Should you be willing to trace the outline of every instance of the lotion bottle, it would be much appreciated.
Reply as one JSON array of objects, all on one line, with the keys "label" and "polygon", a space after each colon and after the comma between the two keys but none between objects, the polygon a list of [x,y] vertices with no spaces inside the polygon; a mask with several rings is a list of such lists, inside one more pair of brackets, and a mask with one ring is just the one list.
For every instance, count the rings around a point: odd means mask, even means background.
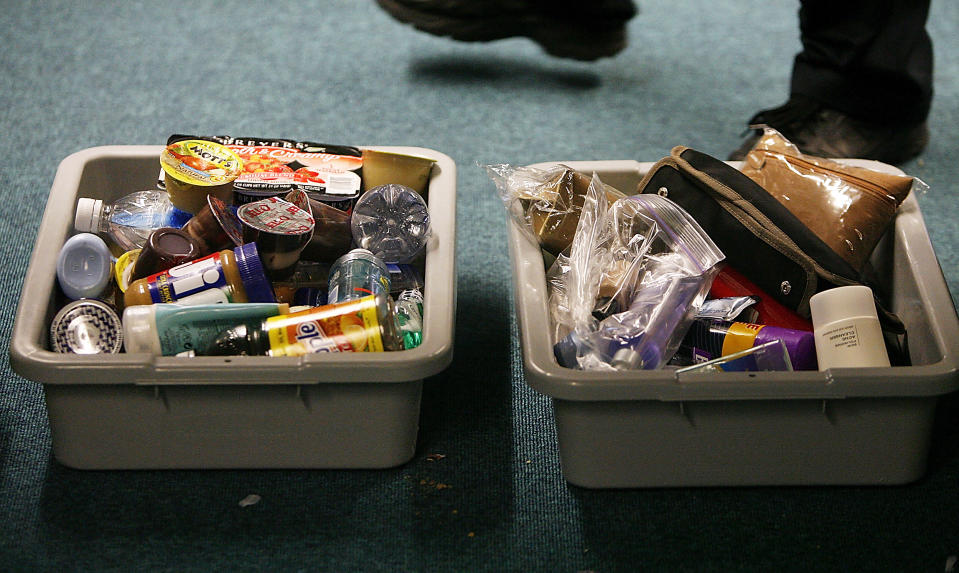
[{"label": "lotion bottle", "polygon": [[820,292],[810,298],[810,305],[819,370],[846,367],[889,367],[890,363],[876,309],[872,291],[869,287],[857,285],[838,287]]}]

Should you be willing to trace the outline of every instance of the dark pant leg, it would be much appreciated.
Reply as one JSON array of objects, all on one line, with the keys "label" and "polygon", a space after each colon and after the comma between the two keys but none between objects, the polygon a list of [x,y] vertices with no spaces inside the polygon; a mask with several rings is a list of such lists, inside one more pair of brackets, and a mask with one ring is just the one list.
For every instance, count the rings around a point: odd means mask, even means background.
[{"label": "dark pant leg", "polygon": [[870,121],[912,123],[925,120],[929,111],[932,95],[933,54],[931,40],[925,28],[931,0],[803,0],[800,10],[800,28],[803,50],[795,57],[791,88],[792,93],[810,97],[851,116]]}]

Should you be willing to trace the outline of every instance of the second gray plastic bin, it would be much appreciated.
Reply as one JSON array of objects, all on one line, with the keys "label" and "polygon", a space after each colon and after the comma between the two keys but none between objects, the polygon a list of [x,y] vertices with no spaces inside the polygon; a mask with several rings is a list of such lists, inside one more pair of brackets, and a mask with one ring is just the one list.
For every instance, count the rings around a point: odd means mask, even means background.
[{"label": "second gray plastic bin", "polygon": [[[938,397],[959,389],[959,320],[931,244],[915,197],[910,195],[900,208],[894,225],[877,247],[872,261],[893,294],[889,304],[905,323],[913,367],[854,368],[825,371],[695,374],[678,377],[674,370],[602,372],[565,369],[556,362],[549,334],[544,258],[539,248],[511,218],[509,232],[515,300],[527,384],[552,399],[562,470],[569,483],[591,488],[758,485],[902,484],[923,476]],[[631,161],[574,161],[561,163],[589,175],[596,172],[604,182],[626,193],[634,193],[641,178],[654,164]],[[871,162],[855,162],[883,170],[891,167]]]}]

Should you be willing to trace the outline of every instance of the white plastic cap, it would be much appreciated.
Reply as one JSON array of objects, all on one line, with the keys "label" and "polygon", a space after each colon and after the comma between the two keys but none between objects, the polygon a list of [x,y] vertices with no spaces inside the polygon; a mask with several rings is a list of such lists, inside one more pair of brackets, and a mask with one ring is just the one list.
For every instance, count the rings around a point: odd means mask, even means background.
[{"label": "white plastic cap", "polygon": [[96,233],[100,231],[99,224],[103,206],[103,201],[98,199],[84,198],[79,198],[75,218],[75,229],[80,232],[87,232]]},{"label": "white plastic cap", "polygon": [[154,305],[136,305],[127,307],[124,311],[122,320],[124,336],[125,351],[129,353],[147,353],[157,356],[162,355],[162,347],[156,330],[155,309]]},{"label": "white plastic cap", "polygon": [[813,295],[809,300],[811,316],[814,325],[831,323],[837,320],[862,317],[867,318],[878,319],[872,290],[868,286],[857,285],[832,288]]}]

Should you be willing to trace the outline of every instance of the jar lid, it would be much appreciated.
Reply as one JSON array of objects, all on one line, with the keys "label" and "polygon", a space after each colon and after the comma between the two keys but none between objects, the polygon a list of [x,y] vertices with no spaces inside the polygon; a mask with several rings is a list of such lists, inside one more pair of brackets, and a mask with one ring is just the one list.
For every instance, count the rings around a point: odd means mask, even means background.
[{"label": "jar lid", "polygon": [[872,288],[862,285],[851,285],[832,288],[820,292],[812,296],[809,301],[812,323],[816,325],[824,325],[834,321],[862,317],[867,318],[878,319]]},{"label": "jar lid", "polygon": [[122,323],[116,312],[104,302],[94,299],[82,299],[67,304],[55,316],[50,327],[50,343],[53,350],[60,353],[95,354],[118,353],[122,346]]},{"label": "jar lid", "polygon": [[241,205],[238,209],[237,215],[242,223],[261,233],[266,233],[276,235],[311,236],[315,226],[315,222],[310,212],[293,203],[277,197],[270,197]]},{"label": "jar lid", "polygon": [[110,283],[112,270],[112,255],[105,241],[98,236],[90,233],[80,233],[69,238],[59,252],[57,264],[57,278],[63,292],[69,299],[93,298],[101,294]]},{"label": "jar lid", "polygon": [[276,302],[271,283],[268,279],[258,253],[256,244],[251,242],[235,248],[234,250],[239,271],[249,302]]},{"label": "jar lid", "polygon": [[194,139],[178,141],[167,146],[160,155],[160,162],[165,174],[185,183],[202,186],[214,186],[233,182],[243,169],[243,163],[239,156],[228,147],[213,141]]}]

